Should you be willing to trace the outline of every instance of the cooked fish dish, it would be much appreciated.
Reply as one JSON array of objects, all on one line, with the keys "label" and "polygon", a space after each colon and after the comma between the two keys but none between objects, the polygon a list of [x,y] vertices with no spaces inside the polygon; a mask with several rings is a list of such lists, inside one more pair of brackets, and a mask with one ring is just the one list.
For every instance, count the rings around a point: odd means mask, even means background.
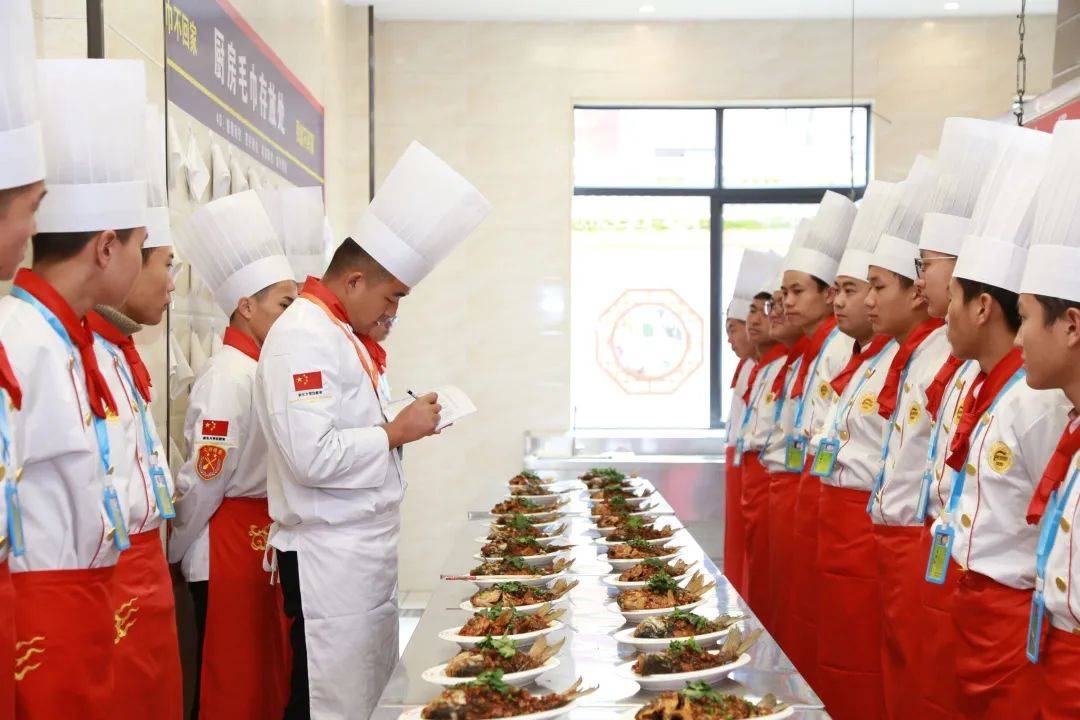
[{"label": "cooked fish dish", "polygon": [[564,692],[537,696],[510,685],[503,680],[503,672],[496,670],[483,673],[475,680],[448,688],[421,710],[421,716],[427,720],[482,720],[511,717],[542,712],[562,707],[596,689],[580,690],[581,679]]},{"label": "cooked fish dish", "polygon": [[633,637],[648,639],[659,639],[693,637],[722,631],[730,627],[740,620],[743,616],[724,615],[712,620],[691,612],[676,609],[669,614],[648,618],[635,627]]},{"label": "cooked fish dish", "polygon": [[512,539],[491,541],[481,547],[481,556],[495,558],[513,556],[536,556],[570,549],[569,545],[543,545],[533,538],[516,538]]},{"label": "cooked fish dish", "polygon": [[642,559],[669,556],[678,551],[679,548],[674,548],[661,545],[655,545],[639,539],[633,539],[620,544],[611,546],[608,550],[608,558],[620,560]]},{"label": "cooked fish dish", "polygon": [[756,703],[728,694],[720,693],[712,689],[706,682],[699,681],[688,684],[684,690],[676,692],[663,692],[655,699],[636,713],[635,720],[746,720],[776,714],[787,707],[769,694]]},{"label": "cooked fish dish", "polygon": [[556,574],[570,565],[572,561],[557,560],[552,566],[544,567],[534,567],[527,565],[521,557],[512,556],[499,558],[498,560],[489,560],[474,568],[469,573],[474,576],[512,576],[516,575],[537,577]]},{"label": "cooked fish dish", "polygon": [[625,582],[639,582],[648,580],[657,575],[663,573],[673,578],[681,576],[688,572],[690,565],[681,560],[665,562],[654,558],[650,558],[624,571],[618,576],[618,580]]},{"label": "cooked fish dish", "polygon": [[716,585],[712,582],[706,583],[700,573],[695,573],[691,578],[686,588],[680,587],[675,580],[665,574],[659,574],[650,579],[645,587],[621,591],[615,598],[620,609],[626,611],[655,610],[686,605],[696,602],[708,591]]},{"label": "cooked fish dish", "polygon": [[645,525],[641,524],[634,526],[628,524],[615,530],[607,536],[608,540],[613,542],[637,540],[642,540],[644,541],[666,539],[674,536],[675,531],[672,527],[657,528],[651,525]]},{"label": "cooked fish dish", "polygon": [[727,637],[721,648],[715,651],[706,651],[692,638],[681,641],[673,641],[664,651],[653,653],[639,653],[633,665],[633,671],[642,676],[691,672],[727,665],[735,661],[756,642],[762,631],[756,630],[744,639],[737,627]]},{"label": "cooked fish dish", "polygon": [[551,658],[555,656],[564,644],[564,640],[549,646],[544,637],[539,638],[527,652],[519,651],[512,640],[501,637],[489,637],[472,648],[460,653],[446,663],[445,674],[449,677],[466,678],[479,676],[484,672],[498,670],[506,674],[523,672],[541,667]]},{"label": "cooked fish dish", "polygon": [[499,583],[491,587],[480,590],[471,596],[470,601],[474,607],[517,607],[552,602],[560,598],[579,584],[577,580],[570,582],[559,579],[551,589],[541,587],[525,585],[517,582],[509,582]]},{"label": "cooked fish dish", "polygon": [[546,629],[566,611],[547,607],[532,614],[521,613],[511,608],[493,608],[477,611],[459,630],[459,635],[475,637],[515,635],[533,632]]}]

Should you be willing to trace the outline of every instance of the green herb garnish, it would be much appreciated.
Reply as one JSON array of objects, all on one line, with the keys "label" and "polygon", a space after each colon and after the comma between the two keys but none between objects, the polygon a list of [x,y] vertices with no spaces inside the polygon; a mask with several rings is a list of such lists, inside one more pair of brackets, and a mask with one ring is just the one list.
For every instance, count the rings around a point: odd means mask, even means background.
[{"label": "green herb garnish", "polygon": [[484,617],[490,620],[496,620],[507,610],[511,610],[511,619],[517,619],[526,616],[524,614],[511,607],[495,606],[497,607],[488,608],[477,611],[476,614]]},{"label": "green herb garnish", "polygon": [[643,561],[644,565],[651,567],[658,570],[665,571],[666,569],[666,562],[655,558],[648,558]]},{"label": "green herb garnish", "polygon": [[524,591],[526,586],[519,582],[514,581],[497,583],[496,587],[503,592],[513,595],[519,594]]},{"label": "green herb garnish", "polygon": [[539,481],[540,478],[535,472],[527,470],[522,470],[517,476],[530,480]]},{"label": "green herb garnish", "polygon": [[515,530],[523,531],[532,528],[533,524],[523,513],[514,513],[506,524],[509,527]]},{"label": "green herb garnish", "polygon": [[504,558],[504,559],[509,565],[516,569],[523,569],[527,567],[527,563],[519,556],[512,556]]},{"label": "green herb garnish", "polygon": [[669,653],[674,654],[679,654],[685,652],[691,652],[700,653],[704,651],[694,638],[690,638],[683,641],[674,641],[669,644],[668,649]]},{"label": "green herb garnish", "polygon": [[484,640],[477,644],[476,647],[482,649],[492,649],[498,652],[501,657],[509,659],[516,655],[517,650],[514,642],[505,636],[497,638],[488,635]]},{"label": "green herb garnish", "polygon": [[627,540],[627,544],[631,547],[635,549],[644,550],[650,549],[652,547],[649,542],[639,538],[634,538]]},{"label": "green herb garnish", "polygon": [[647,583],[646,587],[650,592],[659,593],[664,593],[679,589],[678,583],[665,572],[660,572],[652,577]]},{"label": "green herb garnish", "polygon": [[641,517],[635,516],[628,516],[625,521],[625,525],[627,529],[638,529],[643,528],[645,524]]},{"label": "green herb garnish", "polygon": [[513,688],[502,679],[504,674],[502,670],[497,669],[483,672],[475,679],[465,685],[476,687],[486,687],[501,694],[506,695],[510,694]]},{"label": "green herb garnish", "polygon": [[696,681],[687,684],[682,693],[687,698],[691,700],[711,700],[715,702],[721,702],[723,698],[721,694],[717,692],[707,683],[703,681]]},{"label": "green herb garnish", "polygon": [[689,612],[680,609],[676,609],[668,615],[674,620],[683,620],[688,622],[693,625],[695,629],[700,630],[705,628],[709,625],[709,620],[702,616]]},{"label": "green herb garnish", "polygon": [[608,504],[613,507],[625,507],[627,504],[627,499],[622,496],[615,496],[607,499]]}]

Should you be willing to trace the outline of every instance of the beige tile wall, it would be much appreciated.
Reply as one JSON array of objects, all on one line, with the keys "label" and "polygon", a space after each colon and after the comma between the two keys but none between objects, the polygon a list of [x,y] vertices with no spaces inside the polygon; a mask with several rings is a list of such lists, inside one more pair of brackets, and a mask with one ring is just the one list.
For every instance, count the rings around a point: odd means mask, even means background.
[{"label": "beige tile wall", "polygon": [[[479,231],[441,266],[402,305],[400,323],[389,342],[389,375],[397,394],[451,380],[473,395],[481,412],[440,437],[405,449],[410,489],[406,502],[401,558],[403,590],[431,589],[443,559],[437,542],[458,530],[479,486],[502,481],[520,466],[525,430],[566,428],[570,423],[568,315],[553,323],[538,311],[541,290],[569,293],[572,107],[575,102],[705,102],[842,100],[850,96],[850,23],[837,21],[739,22],[622,24],[389,22],[376,24],[376,161],[380,179],[412,138],[421,140],[471,178],[493,202],[496,209]],[[856,27],[855,97],[874,102],[876,177],[899,179],[916,152],[935,148],[942,119],[952,114],[996,117],[1009,111],[1014,82],[1015,20],[1006,17],[924,21],[859,21]],[[1055,21],[1049,15],[1028,20],[1029,93],[1049,88]]]}]

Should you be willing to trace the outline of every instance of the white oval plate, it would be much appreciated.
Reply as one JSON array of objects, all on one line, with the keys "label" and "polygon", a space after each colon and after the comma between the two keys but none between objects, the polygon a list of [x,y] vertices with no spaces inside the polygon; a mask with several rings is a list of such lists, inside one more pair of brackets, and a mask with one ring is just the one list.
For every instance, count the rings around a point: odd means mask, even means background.
[{"label": "white oval plate", "polygon": [[[671,638],[639,638],[632,636],[636,626],[617,631],[613,636],[617,642],[632,646],[644,650],[655,651],[664,649],[674,640],[682,641],[690,639],[690,637]],[[702,647],[714,644],[723,639],[730,631],[733,625],[724,630],[692,636]]]},{"label": "white oval plate", "polygon": [[[551,520],[539,523],[535,523],[534,527],[544,532],[548,532],[563,524],[565,521],[559,518],[555,518]],[[491,528],[502,527],[495,523],[491,523]]]},{"label": "white oval plate", "polygon": [[[575,700],[561,707],[543,712],[514,716],[502,720],[554,720],[568,714],[574,707],[577,701]],[[422,720],[422,714],[423,707],[417,707],[404,712],[399,716],[399,720]]]},{"label": "white oval plate", "polygon": [[[531,556],[520,556],[526,565],[532,567],[537,567],[550,565],[556,558],[568,555],[569,550],[562,550]],[[472,555],[476,559],[484,561],[492,561],[502,559],[499,557],[486,557],[478,553]]]},{"label": "white oval plate", "polygon": [[[626,589],[636,589],[645,587],[649,581],[620,581],[618,578],[620,573],[603,576],[602,583],[621,590]],[[692,563],[686,572],[672,579],[678,582],[687,579],[692,575],[691,569],[694,567]]]},{"label": "white oval plate", "polygon": [[[569,601],[569,591],[557,599],[546,603],[537,603],[515,607],[514,609],[523,614],[530,614],[538,610],[545,605],[556,607]],[[474,607],[470,600],[466,599],[458,606],[463,610],[472,613],[488,608]]]},{"label": "white oval plate", "polygon": [[[793,706],[788,706],[779,712],[763,716],[756,717],[752,720],[783,720],[792,716],[794,712]],[[623,714],[618,717],[618,720],[635,720],[637,713],[646,706],[640,705],[629,709]]]},{"label": "white oval plate", "polygon": [[[523,687],[529,684],[544,673],[557,668],[560,664],[560,660],[556,657],[551,657],[541,667],[521,672],[504,674],[502,679],[509,684],[518,687]],[[447,663],[442,664],[425,670],[422,674],[422,679],[430,683],[441,686],[450,686],[474,680],[476,677],[450,677],[445,674]]]},{"label": "white oval plate", "polygon": [[551,575],[537,576],[523,576],[519,575],[489,576],[478,577],[471,581],[479,587],[484,588],[490,587],[496,584],[506,582],[518,582],[525,585],[534,586],[544,585],[566,576],[565,570]]},{"label": "white oval plate", "polygon": [[[620,571],[628,569],[642,562],[645,559],[616,559],[609,556],[605,559],[613,568]],[[666,563],[675,559],[683,548],[679,548],[668,555],[660,556],[653,559]]]},{"label": "white oval plate", "polygon": [[518,495],[512,496],[530,500],[529,501],[541,506],[546,506],[554,504],[563,498],[562,493],[555,493],[551,494],[534,496],[528,496]]},{"label": "white oval plate", "polygon": [[[529,646],[539,638],[555,632],[565,627],[561,621],[555,619],[550,627],[542,630],[505,636],[518,647]],[[470,648],[485,640],[485,636],[465,636],[457,634],[461,627],[449,628],[438,633],[438,637],[443,640],[456,643],[463,648]]]},{"label": "white oval plate", "polygon": [[[626,541],[618,541],[610,540],[605,537],[595,539],[594,543],[601,547],[610,547],[616,545],[624,544]],[[661,538],[646,540],[647,543],[651,545],[662,545],[675,540],[678,533],[677,528],[676,531],[672,536]]]},{"label": "white oval plate", "polygon": [[722,666],[692,672],[643,676],[637,674],[632,670],[634,661],[627,662],[617,667],[619,674],[635,681],[645,690],[653,691],[682,690],[688,682],[703,681],[712,684],[721,680],[731,672],[748,664],[751,660],[751,656],[744,652],[736,661]]},{"label": "white oval plate", "polygon": [[707,601],[704,597],[695,602],[670,608],[643,610],[623,611],[614,600],[606,604],[607,608],[612,611],[621,614],[627,622],[635,624],[649,617],[667,614],[677,609],[680,610],[689,611],[702,605]]}]

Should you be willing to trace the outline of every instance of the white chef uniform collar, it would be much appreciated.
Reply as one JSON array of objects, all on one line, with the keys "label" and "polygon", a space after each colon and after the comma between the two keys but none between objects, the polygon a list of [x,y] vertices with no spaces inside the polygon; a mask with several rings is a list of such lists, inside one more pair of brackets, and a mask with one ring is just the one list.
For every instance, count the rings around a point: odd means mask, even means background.
[{"label": "white chef uniform collar", "polygon": [[0,5],[0,189],[14,188],[43,180],[46,173],[41,129],[38,119],[38,105],[35,92],[36,76],[35,61],[36,53],[30,0],[5,0]]}]

